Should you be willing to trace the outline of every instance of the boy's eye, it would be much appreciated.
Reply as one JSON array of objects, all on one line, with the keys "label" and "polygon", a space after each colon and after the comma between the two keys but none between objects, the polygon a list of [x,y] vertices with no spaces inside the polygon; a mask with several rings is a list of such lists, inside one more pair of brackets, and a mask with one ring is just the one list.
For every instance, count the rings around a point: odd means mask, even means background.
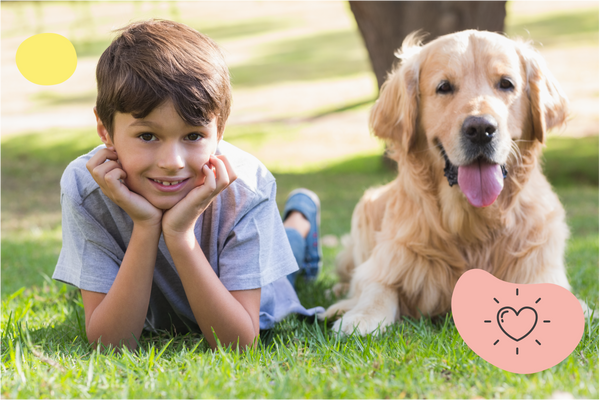
[{"label": "boy's eye", "polygon": [[155,136],[153,134],[149,133],[144,133],[138,136],[142,139],[142,140],[147,142],[155,140]]},{"label": "boy's eye", "polygon": [[203,137],[200,134],[196,133],[190,133],[189,135],[188,133],[187,139],[191,141],[197,141],[201,139]]}]

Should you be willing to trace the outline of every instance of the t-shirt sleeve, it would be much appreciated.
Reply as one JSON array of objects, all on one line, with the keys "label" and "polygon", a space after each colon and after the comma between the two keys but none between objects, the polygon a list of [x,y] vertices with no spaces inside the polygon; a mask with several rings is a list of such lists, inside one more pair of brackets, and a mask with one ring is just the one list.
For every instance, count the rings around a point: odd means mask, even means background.
[{"label": "t-shirt sleeve", "polygon": [[265,286],[272,282],[297,270],[298,266],[292,252],[276,203],[276,185],[274,181],[266,192],[268,195],[249,210],[238,222],[230,233],[219,256],[219,273],[221,282],[229,290],[247,290]]},{"label": "t-shirt sleeve", "polygon": [[119,246],[102,225],[79,203],[63,193],[61,197],[62,215],[62,232],[63,242],[61,252],[53,275],[54,279],[67,283],[82,289],[96,292],[107,293],[112,285],[117,274],[124,254]]}]

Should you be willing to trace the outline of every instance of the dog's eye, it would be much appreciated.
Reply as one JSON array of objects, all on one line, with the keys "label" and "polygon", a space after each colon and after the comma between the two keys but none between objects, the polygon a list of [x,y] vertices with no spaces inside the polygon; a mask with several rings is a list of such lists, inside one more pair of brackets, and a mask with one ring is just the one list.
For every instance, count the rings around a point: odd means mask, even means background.
[{"label": "dog's eye", "polygon": [[506,78],[502,78],[500,81],[499,85],[500,89],[505,90],[512,90],[514,89],[514,85],[510,79]]},{"label": "dog's eye", "polygon": [[436,93],[441,94],[449,94],[453,92],[453,88],[451,84],[447,81],[446,82],[445,80],[440,82],[436,89]]}]

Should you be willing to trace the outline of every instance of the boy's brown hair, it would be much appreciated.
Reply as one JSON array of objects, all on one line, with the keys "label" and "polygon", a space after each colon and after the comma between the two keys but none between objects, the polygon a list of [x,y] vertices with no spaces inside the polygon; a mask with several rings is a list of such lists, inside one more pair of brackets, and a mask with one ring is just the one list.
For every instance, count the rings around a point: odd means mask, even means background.
[{"label": "boy's brown hair", "polygon": [[114,132],[114,112],[131,113],[134,118],[144,118],[166,100],[171,99],[180,117],[189,125],[200,126],[207,125],[214,116],[218,117],[218,134],[221,138],[230,111],[231,97],[230,76],[222,54],[218,47],[210,38],[183,24],[166,20],[153,19],[147,21],[135,22],[117,30],[120,34],[103,53],[99,60],[96,71],[98,90],[96,105],[98,115],[112,139]]}]

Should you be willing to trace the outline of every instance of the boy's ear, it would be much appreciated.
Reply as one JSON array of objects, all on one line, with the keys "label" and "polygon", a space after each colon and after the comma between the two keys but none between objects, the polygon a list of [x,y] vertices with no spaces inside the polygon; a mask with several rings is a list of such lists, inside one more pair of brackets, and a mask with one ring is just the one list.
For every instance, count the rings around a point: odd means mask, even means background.
[{"label": "boy's ear", "polygon": [[99,117],[95,105],[93,108],[97,123],[97,132],[101,140],[106,146],[109,150],[114,150],[114,145],[110,136],[107,130],[102,122]]},{"label": "boy's ear", "polygon": [[215,119],[214,123],[216,124],[217,128],[217,140],[220,142],[223,138],[224,134],[225,126],[223,126],[219,133],[219,120],[220,116],[218,114],[216,117],[215,115]]}]

